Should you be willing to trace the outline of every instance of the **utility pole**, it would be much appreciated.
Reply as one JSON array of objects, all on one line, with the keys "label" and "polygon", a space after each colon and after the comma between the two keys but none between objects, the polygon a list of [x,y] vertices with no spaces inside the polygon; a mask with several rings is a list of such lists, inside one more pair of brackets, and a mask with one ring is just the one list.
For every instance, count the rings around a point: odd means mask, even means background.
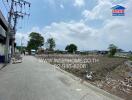
[{"label": "utility pole", "polygon": [[14,34],[12,35],[13,39],[12,40],[12,45],[11,43],[12,47],[11,49],[12,57],[14,56],[15,49],[14,45],[15,47],[14,43],[15,45],[15,36],[16,30],[17,20],[17,16],[13,15],[15,16],[14,19],[14,27],[13,25]]},{"label": "utility pole", "polygon": [[23,15],[18,14],[17,10],[15,13],[14,11],[14,24],[13,28],[14,32],[12,35],[12,45],[11,43],[12,47],[11,50],[12,58],[14,56],[15,48],[15,44],[14,46],[15,42],[15,36],[16,32],[17,20],[19,17],[23,18]]},{"label": "utility pole", "polygon": [[[9,47],[10,39],[12,39],[12,46],[11,51],[12,57],[14,55],[14,51],[15,37],[16,32],[17,20],[20,16],[22,18],[26,15],[30,16],[29,15],[31,14],[27,14],[25,11],[23,14],[23,5],[25,7],[27,4],[29,7],[29,9],[31,4],[28,2],[24,0],[11,0],[11,5],[9,13],[8,22],[8,28],[6,41],[5,56],[5,63],[8,63],[10,58],[9,57]],[[11,28],[11,21],[13,17],[14,19],[14,25],[12,30]],[[17,8],[19,5],[20,9],[16,9],[16,12],[15,10],[14,12],[14,7],[16,7]],[[8,3],[8,0],[7,1]]]},{"label": "utility pole", "polygon": [[23,49],[23,41],[24,37],[22,37],[21,40],[21,50],[20,51],[22,55]]},{"label": "utility pole", "polygon": [[11,0],[11,7],[9,12],[8,23],[8,28],[6,36],[6,41],[5,54],[5,63],[7,64],[9,61],[9,45],[10,39],[11,25],[12,14],[13,12],[14,0]]}]

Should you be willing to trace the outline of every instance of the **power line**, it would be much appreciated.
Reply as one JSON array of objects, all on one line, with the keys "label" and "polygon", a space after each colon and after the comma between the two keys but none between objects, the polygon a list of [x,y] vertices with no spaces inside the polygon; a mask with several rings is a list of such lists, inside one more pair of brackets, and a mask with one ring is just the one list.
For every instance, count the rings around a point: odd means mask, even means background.
[{"label": "power line", "polygon": [[[31,4],[29,2],[22,0],[14,1],[16,0],[11,0],[11,4],[9,13],[8,22],[8,30],[6,40],[6,47],[5,58],[5,62],[8,63],[9,59],[9,42],[11,38],[12,42],[12,48],[11,51],[13,56],[14,54],[14,47],[15,39],[16,29],[18,18],[23,18],[24,16],[28,16],[31,14],[24,12],[23,11],[23,6],[29,5],[28,6],[29,8]],[[12,18],[14,22],[13,28],[11,28],[12,20],[11,22]],[[7,4],[9,1],[7,0]],[[16,9],[13,8],[16,7]]]}]

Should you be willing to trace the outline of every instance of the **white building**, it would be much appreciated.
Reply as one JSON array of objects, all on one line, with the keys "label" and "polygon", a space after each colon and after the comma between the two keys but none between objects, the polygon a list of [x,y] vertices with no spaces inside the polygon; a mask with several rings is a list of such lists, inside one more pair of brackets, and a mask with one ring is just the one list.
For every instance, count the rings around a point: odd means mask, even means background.
[{"label": "white building", "polygon": [[1,10],[0,13],[0,63],[3,63],[4,62],[5,52],[5,48],[6,36],[6,32],[8,28],[8,26],[7,22],[2,14]]}]

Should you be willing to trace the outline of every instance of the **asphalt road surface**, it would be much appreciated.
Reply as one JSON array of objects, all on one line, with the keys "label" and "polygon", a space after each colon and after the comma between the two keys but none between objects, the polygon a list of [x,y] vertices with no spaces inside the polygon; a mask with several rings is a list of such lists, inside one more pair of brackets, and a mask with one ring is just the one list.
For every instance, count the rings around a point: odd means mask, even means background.
[{"label": "asphalt road surface", "polygon": [[22,63],[14,64],[10,64],[0,71],[0,100],[112,100],[112,99],[106,96],[102,95],[102,94],[90,89],[87,87],[74,80],[69,76],[55,69],[54,66],[53,66],[49,64],[43,63],[39,61],[35,58],[30,56],[27,56],[23,58],[23,62]]}]

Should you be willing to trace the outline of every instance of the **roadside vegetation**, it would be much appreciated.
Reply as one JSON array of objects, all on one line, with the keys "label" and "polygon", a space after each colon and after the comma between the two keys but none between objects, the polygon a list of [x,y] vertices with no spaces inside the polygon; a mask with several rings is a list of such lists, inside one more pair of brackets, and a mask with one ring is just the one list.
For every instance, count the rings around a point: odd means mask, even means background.
[{"label": "roadside vegetation", "polygon": [[34,50],[38,50],[38,48],[43,46],[44,44],[44,38],[45,37],[41,36],[41,34],[34,32],[32,32],[32,34],[31,32],[29,36],[30,40],[28,41],[27,48],[28,51],[30,55],[31,54],[31,50],[34,49]]},{"label": "roadside vegetation", "polygon": [[71,45],[67,45],[65,49],[68,53],[75,53],[77,50],[77,46],[74,44],[69,44]]}]

